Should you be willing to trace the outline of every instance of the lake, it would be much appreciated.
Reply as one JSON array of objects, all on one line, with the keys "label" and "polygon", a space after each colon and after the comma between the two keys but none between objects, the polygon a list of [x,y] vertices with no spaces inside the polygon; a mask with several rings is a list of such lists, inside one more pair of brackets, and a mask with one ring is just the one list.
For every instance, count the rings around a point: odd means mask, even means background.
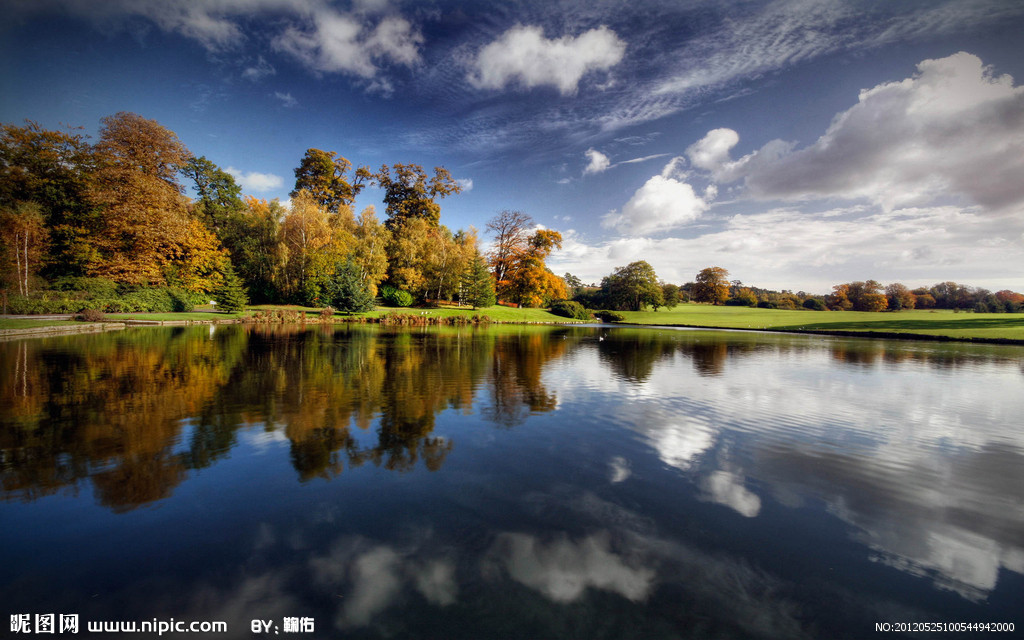
[{"label": "lake", "polygon": [[77,615],[82,634],[93,621],[225,621],[229,632],[208,637],[259,637],[254,628],[298,637],[405,638],[860,638],[876,634],[876,624],[1024,623],[1024,348],[715,331],[601,327],[389,328],[304,325],[151,328],[0,343],[0,591],[2,636],[11,616]]}]

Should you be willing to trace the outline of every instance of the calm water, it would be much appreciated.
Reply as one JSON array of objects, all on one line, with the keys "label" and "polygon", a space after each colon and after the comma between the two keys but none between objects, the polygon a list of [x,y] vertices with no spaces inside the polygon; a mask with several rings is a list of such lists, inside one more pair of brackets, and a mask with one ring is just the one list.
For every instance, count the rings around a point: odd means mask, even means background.
[{"label": "calm water", "polygon": [[88,620],[224,620],[232,637],[251,638],[252,619],[313,618],[316,632],[291,637],[503,638],[862,637],[874,635],[875,622],[1012,622],[1024,630],[1024,349],[681,330],[521,327],[450,330],[325,329],[312,327],[155,329],[0,343],[0,636],[11,614],[78,613],[83,630]]}]

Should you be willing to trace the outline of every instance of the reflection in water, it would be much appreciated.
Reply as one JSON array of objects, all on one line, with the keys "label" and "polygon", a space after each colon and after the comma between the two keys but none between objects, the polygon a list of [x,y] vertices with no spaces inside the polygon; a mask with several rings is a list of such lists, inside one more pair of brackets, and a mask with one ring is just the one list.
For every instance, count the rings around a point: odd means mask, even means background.
[{"label": "reflection in water", "polygon": [[[45,602],[51,609],[84,601],[93,618],[155,615],[236,621],[316,613],[318,629],[372,637],[860,637],[873,620],[964,620],[1009,611],[1024,587],[1024,402],[1023,349],[682,330],[561,328],[413,329],[262,326],[136,331],[0,343],[0,506],[27,524],[0,529],[0,561],[15,577],[0,584],[0,599],[14,603]],[[84,533],[62,526],[72,517]]]},{"label": "reflection in water", "polygon": [[[438,471],[453,448],[453,441],[433,435],[436,415],[443,410],[471,411],[477,387],[487,384],[493,400],[482,413],[502,426],[514,426],[533,413],[554,410],[558,400],[540,381],[543,365],[565,352],[565,341],[549,332],[519,335],[481,332],[437,332],[379,331],[359,327],[340,330],[279,325],[221,328],[211,336],[205,328],[132,331],[0,344],[0,383],[7,412],[0,421],[4,497],[30,500],[91,481],[99,502],[119,512],[168,497],[192,470],[208,467],[236,445],[238,428],[285,429],[291,462],[302,481],[336,476],[345,468],[371,464],[391,470],[409,471],[421,462],[427,470]],[[373,441],[358,435],[375,429]]]}]

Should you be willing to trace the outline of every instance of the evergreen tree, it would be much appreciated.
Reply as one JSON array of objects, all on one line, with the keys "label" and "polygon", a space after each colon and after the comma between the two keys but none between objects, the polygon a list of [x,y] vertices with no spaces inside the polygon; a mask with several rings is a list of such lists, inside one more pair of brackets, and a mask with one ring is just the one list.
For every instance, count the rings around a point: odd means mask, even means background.
[{"label": "evergreen tree", "polygon": [[226,313],[238,313],[243,312],[249,301],[245,291],[240,280],[236,274],[232,266],[229,265],[224,274],[224,278],[222,283],[213,294],[218,308]]},{"label": "evergreen tree", "polygon": [[361,271],[358,265],[350,259],[336,265],[334,277],[326,284],[324,291],[331,304],[335,309],[349,313],[355,313],[369,311],[374,308],[374,297],[371,293],[367,284],[361,277]]},{"label": "evergreen tree", "polygon": [[476,252],[463,276],[462,283],[462,299],[474,308],[489,307],[496,303],[496,296],[494,283],[486,262],[480,252]]}]

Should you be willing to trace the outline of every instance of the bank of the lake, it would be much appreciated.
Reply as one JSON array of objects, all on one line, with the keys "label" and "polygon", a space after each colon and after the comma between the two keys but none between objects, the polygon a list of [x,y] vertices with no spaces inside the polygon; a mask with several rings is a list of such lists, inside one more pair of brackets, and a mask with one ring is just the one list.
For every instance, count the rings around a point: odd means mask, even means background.
[{"label": "bank of the lake", "polygon": [[1024,314],[969,313],[950,310],[914,310],[895,312],[875,312],[787,310],[708,305],[687,303],[668,310],[633,312],[620,312],[626,324],[755,330],[904,339],[935,339],[979,342],[1024,343]]},{"label": "bank of the lake", "polygon": [[[967,313],[950,310],[916,310],[879,313],[840,311],[780,310],[687,303],[659,311],[620,312],[624,319],[621,324],[635,325],[764,331],[894,339],[915,339],[1013,344],[1024,344],[1024,314]],[[43,319],[19,318],[0,318],[0,336],[11,338],[49,332],[77,332],[99,330],[86,328],[91,324],[120,325],[156,325],[228,323],[263,321],[321,322],[320,309],[297,306],[262,305],[250,307],[244,314],[223,314],[209,309],[178,313],[149,313],[107,314],[105,323],[84,323],[70,320],[68,316]],[[551,313],[547,310],[498,306],[481,309],[464,307],[402,308],[380,306],[369,312],[349,315],[337,312],[329,322],[369,321],[376,322],[386,316],[397,314],[409,316],[412,323],[442,323],[454,318],[465,318],[468,322],[475,316],[486,316],[491,323],[537,324],[562,324],[578,322]]]}]

